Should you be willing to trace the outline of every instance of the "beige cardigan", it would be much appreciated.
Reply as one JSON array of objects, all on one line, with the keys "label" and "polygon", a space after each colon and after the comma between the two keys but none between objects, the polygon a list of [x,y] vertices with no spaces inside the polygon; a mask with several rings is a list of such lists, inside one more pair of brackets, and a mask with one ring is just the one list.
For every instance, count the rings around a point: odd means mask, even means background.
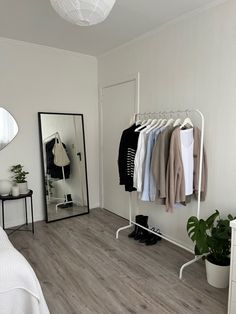
[{"label": "beige cardigan", "polygon": [[[176,128],[173,132],[171,138],[170,144],[169,157],[167,166],[166,179],[166,207],[167,211],[173,211],[174,203],[181,203],[186,204],[187,200],[185,194],[185,185],[184,172],[182,160],[181,149],[180,132],[180,128]],[[194,194],[197,198],[199,188],[198,183],[199,177],[200,155],[201,132],[198,127],[194,127],[193,133],[194,139],[194,148],[193,152],[194,156],[194,165],[193,184]],[[205,148],[203,151],[202,178],[201,191],[201,200],[204,201],[206,196],[207,186],[207,180],[208,172],[206,154],[205,155]]]},{"label": "beige cardigan", "polygon": [[166,173],[167,165],[169,154],[170,139],[173,131],[173,128],[174,127],[170,126],[165,129],[161,133],[158,137],[153,149],[151,163],[151,168],[156,187],[156,201],[158,198],[163,199],[166,197]]}]

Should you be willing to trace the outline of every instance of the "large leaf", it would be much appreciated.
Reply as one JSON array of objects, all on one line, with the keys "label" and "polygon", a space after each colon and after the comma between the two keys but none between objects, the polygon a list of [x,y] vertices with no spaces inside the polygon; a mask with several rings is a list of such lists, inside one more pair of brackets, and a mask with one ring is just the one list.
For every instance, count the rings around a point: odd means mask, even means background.
[{"label": "large leaf", "polygon": [[193,216],[189,218],[187,224],[187,232],[189,236],[192,240],[193,241],[197,240],[196,239],[196,235],[195,233],[196,227],[199,223],[199,221],[197,217]]},{"label": "large leaf", "polygon": [[216,212],[209,217],[208,218],[206,221],[206,225],[208,229],[211,229],[213,227],[215,220],[219,215],[219,211],[217,209]]},{"label": "large leaf", "polygon": [[197,217],[192,216],[192,217],[189,218],[187,225],[187,231],[189,236],[195,244],[196,245],[195,250],[195,254],[197,255],[201,255],[209,252],[207,241],[207,232],[206,234],[207,228],[206,221],[205,221],[202,219],[198,220]]}]

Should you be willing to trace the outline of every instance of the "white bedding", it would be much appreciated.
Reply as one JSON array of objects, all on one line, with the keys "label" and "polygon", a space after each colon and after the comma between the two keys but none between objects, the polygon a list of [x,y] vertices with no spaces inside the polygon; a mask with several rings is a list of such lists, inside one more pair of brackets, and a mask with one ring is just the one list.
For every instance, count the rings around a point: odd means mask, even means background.
[{"label": "white bedding", "polygon": [[49,311],[46,303],[38,280],[32,268],[25,258],[14,248],[3,229],[0,226],[0,314],[48,314]]}]

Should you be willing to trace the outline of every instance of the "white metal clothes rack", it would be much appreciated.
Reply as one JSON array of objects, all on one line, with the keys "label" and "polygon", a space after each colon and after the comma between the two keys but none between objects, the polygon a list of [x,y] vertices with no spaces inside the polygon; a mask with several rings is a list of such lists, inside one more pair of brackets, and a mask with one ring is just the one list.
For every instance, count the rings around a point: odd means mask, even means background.
[{"label": "white metal clothes rack", "polygon": [[[203,113],[197,109],[186,109],[188,110],[168,111],[160,112],[138,113],[135,114],[135,122],[139,116],[147,116],[149,117],[157,115],[162,116],[164,115],[165,117],[170,116],[174,114],[180,115],[184,113],[189,114],[193,113],[193,112],[197,113],[201,120],[201,135],[200,154],[199,177],[198,185],[199,187],[198,191],[197,204],[197,211],[196,215],[198,219],[200,218],[201,200],[201,194],[202,174],[203,152],[204,130],[204,122],[205,122]],[[194,254],[194,251],[193,251],[164,234],[160,234],[141,225],[132,220],[132,196],[130,191],[129,196],[129,225],[119,228],[116,232],[116,239],[118,239],[119,233],[121,231],[131,227],[135,225],[156,235],[170,242],[175,245],[180,247]],[[194,258],[181,266],[179,274],[179,278],[182,279],[183,272],[184,268],[194,263],[199,260],[202,256],[194,256]]]}]

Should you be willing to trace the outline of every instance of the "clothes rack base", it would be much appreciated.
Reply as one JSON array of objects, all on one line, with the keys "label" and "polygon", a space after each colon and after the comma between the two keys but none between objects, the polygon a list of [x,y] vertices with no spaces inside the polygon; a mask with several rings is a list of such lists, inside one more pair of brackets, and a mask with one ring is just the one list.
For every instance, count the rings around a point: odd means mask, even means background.
[{"label": "clothes rack base", "polygon": [[[200,153],[199,176],[198,186],[201,187],[198,189],[197,208],[197,213],[196,215],[199,220],[200,216],[201,196],[202,171],[203,155],[204,128],[204,117],[201,111],[197,109],[188,109],[184,111],[173,111],[165,112],[166,114],[181,113],[185,112],[188,113],[194,112],[198,114],[200,116],[201,120],[201,136]],[[132,220],[132,196],[130,192],[129,194],[129,224],[123,227],[119,228],[116,232],[116,239],[118,239],[120,230],[121,231],[130,228],[134,225],[135,225],[156,235],[181,248],[189,252],[194,254],[194,251],[172,239],[166,235],[162,234],[160,234],[141,225],[137,223]],[[183,264],[180,269],[179,274],[179,279],[182,279],[183,275],[183,271],[186,267],[191,265],[201,259],[202,256],[193,256],[195,257],[191,260]],[[138,115],[143,115],[139,113],[135,115],[135,122],[137,119]],[[153,113],[149,113],[152,114],[159,114],[159,112],[155,112]]]}]

